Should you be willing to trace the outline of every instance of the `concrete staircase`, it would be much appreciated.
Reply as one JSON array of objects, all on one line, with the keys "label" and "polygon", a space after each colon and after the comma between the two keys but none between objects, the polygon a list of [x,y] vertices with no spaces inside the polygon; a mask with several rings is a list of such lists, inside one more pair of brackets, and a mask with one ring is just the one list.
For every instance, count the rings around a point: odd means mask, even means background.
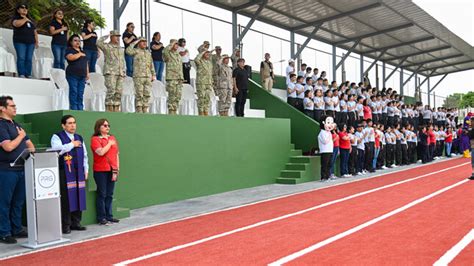
[{"label": "concrete staircase", "polygon": [[296,184],[300,183],[313,181],[320,180],[320,157],[314,156],[306,156],[302,155],[302,151],[294,148],[294,144],[292,144],[291,149],[289,162],[286,164],[285,169],[280,172],[280,177],[276,178],[276,183],[283,184]]}]

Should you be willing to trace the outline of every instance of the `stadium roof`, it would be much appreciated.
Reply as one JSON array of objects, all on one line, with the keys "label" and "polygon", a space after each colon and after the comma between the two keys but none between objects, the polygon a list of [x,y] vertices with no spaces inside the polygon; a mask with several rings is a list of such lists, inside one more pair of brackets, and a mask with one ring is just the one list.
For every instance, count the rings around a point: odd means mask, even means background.
[{"label": "stadium roof", "polygon": [[201,0],[205,3],[244,15],[283,29],[348,50],[352,48],[353,52],[394,65],[399,65],[404,69],[415,72],[425,76],[433,76],[474,69],[474,48],[419,7],[410,1],[406,0],[320,0],[316,1],[298,0]]}]

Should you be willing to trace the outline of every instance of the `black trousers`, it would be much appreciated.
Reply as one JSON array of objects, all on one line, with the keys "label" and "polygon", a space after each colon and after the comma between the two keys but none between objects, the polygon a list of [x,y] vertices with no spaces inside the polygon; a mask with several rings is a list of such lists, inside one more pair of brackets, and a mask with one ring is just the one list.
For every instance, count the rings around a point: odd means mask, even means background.
[{"label": "black trousers", "polygon": [[321,180],[325,180],[329,179],[330,175],[330,168],[332,156],[333,153],[322,153],[321,156]]},{"label": "black trousers", "polygon": [[314,111],[314,117],[315,121],[316,121],[321,124],[322,121],[321,120],[322,115],[324,114],[324,110],[317,109],[315,110]]},{"label": "black trousers", "polygon": [[408,145],[406,144],[401,144],[402,161],[403,166],[408,164]]},{"label": "black trousers", "polygon": [[382,121],[381,122],[384,126],[386,129],[387,125],[387,113],[382,113],[381,118]]},{"label": "black trousers", "polygon": [[295,100],[295,107],[302,112],[304,112],[304,110],[303,99],[297,98]]},{"label": "black trousers", "polygon": [[433,143],[432,142],[429,146],[429,161],[432,161],[434,156],[435,148],[435,144]]},{"label": "black trousers", "polygon": [[69,200],[68,195],[66,178],[65,174],[64,169],[60,169],[60,181],[61,203],[61,213],[62,225],[62,229],[68,229],[72,226],[80,226],[80,224],[82,217],[82,211],[75,211],[71,212],[69,206]]},{"label": "black trousers", "polygon": [[374,123],[378,123],[379,121],[379,115],[378,114],[374,114],[373,112],[372,117],[373,124]]},{"label": "black trousers", "polygon": [[239,117],[244,117],[244,107],[246,102],[248,91],[249,90],[239,90],[239,91],[236,96],[235,111],[236,116]]},{"label": "black trousers", "polygon": [[429,146],[427,145],[420,145],[419,144],[422,155],[422,163],[426,163],[430,161],[429,150]]},{"label": "black trousers", "polygon": [[395,157],[396,165],[401,165],[402,163],[402,152],[401,141],[399,140],[396,141],[395,150]]},{"label": "black trousers", "polygon": [[368,142],[370,143],[365,143],[365,168],[367,171],[371,171],[375,170],[373,168],[374,150],[375,143],[373,142]]},{"label": "black trousers", "polygon": [[304,112],[306,115],[313,119],[314,115],[314,111],[313,110],[305,109]]},{"label": "black trousers", "polygon": [[349,173],[353,175],[357,173],[357,154],[357,146],[352,146],[352,148],[349,159]]},{"label": "black trousers", "polygon": [[377,168],[381,168],[384,164],[386,155],[386,145],[382,145],[381,143],[379,154],[377,159],[377,163],[376,164]]},{"label": "black trousers", "polygon": [[[348,113],[346,112],[341,112],[337,113],[339,114],[339,124],[344,125],[344,124],[348,126],[349,126],[348,123]],[[347,132],[349,129],[348,127]]]},{"label": "black trousers", "polygon": [[[182,66],[183,72],[183,76],[184,80],[183,83],[190,84],[190,68],[191,70],[190,64],[187,64],[183,63]],[[188,65],[189,67],[186,66]]]},{"label": "black trousers", "polygon": [[327,116],[330,116],[334,118],[335,120],[335,111],[331,110],[326,110],[325,113]]},{"label": "black trousers", "polygon": [[288,97],[287,99],[287,103],[292,106],[296,108],[297,108],[296,105],[296,98]]},{"label": "black trousers", "polygon": [[386,166],[389,167],[394,164],[394,155],[395,145],[393,144],[387,144],[386,147]]},{"label": "black trousers", "polygon": [[356,120],[356,116],[354,112],[349,112],[347,113],[348,115],[348,125],[353,126],[356,128],[357,127]]},{"label": "black trousers", "polygon": [[416,143],[414,142],[408,142],[408,162],[409,164],[417,162],[416,161],[415,155],[417,151],[416,150]]}]

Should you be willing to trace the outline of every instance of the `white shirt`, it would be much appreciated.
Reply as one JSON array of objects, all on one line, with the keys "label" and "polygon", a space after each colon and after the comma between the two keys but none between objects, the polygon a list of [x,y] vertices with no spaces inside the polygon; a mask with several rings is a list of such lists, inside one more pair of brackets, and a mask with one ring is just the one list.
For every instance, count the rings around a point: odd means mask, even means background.
[{"label": "white shirt", "polygon": [[286,75],[287,83],[290,83],[290,74],[294,72],[294,67],[293,67],[289,65],[286,68]]},{"label": "white shirt", "polygon": [[[67,144],[63,145],[61,140],[59,136],[55,134],[53,134],[51,140],[51,145],[52,149],[56,150],[60,150],[59,155],[63,155],[65,153],[69,152],[74,148],[74,144],[72,142]],[[84,158],[83,163],[84,171],[88,173],[89,166],[88,164],[87,147],[83,141],[82,145],[84,152]],[[73,134],[66,132],[67,135],[73,142],[74,138],[74,134]]]},{"label": "white shirt", "polygon": [[363,105],[359,103],[357,103],[356,107],[356,111],[358,115],[362,117],[364,116],[363,109]]},{"label": "white shirt", "polygon": [[[185,56],[181,56],[182,62],[184,63],[188,63],[190,62],[190,58],[189,53],[188,51]],[[184,47],[179,46],[177,50],[178,52],[178,53],[186,51],[187,49]]]},{"label": "white shirt", "polygon": [[323,97],[322,96],[320,97],[314,97],[313,100],[315,104],[314,109],[319,110],[325,110],[325,105]]},{"label": "white shirt", "polygon": [[432,114],[431,110],[424,110],[422,111],[423,119],[431,119]]},{"label": "white shirt", "polygon": [[324,100],[326,104],[326,108],[325,109],[327,110],[334,111],[334,103],[332,97],[324,97]]},{"label": "white shirt", "polygon": [[334,104],[334,110],[337,112],[341,111],[340,110],[339,102],[339,98],[338,96],[334,96],[333,95],[332,100]]},{"label": "white shirt", "polygon": [[359,141],[360,139],[360,143],[357,144],[357,148],[363,150],[365,150],[365,142],[363,138],[363,134],[364,133],[356,131],[355,135],[358,139]]},{"label": "white shirt", "polygon": [[320,153],[332,153],[333,151],[333,144],[332,135],[330,131],[325,130],[321,130],[318,136],[318,141]]},{"label": "white shirt", "polygon": [[314,109],[314,105],[313,101],[309,98],[305,97],[303,101],[305,111],[306,110],[312,110]]},{"label": "white shirt", "polygon": [[[305,92],[303,85],[299,83],[296,83],[295,87],[297,88],[297,98],[302,99],[304,99],[304,90]],[[299,94],[298,91],[301,91]]]},{"label": "white shirt", "polygon": [[350,112],[355,112],[355,110],[356,102],[354,101],[348,101],[347,104],[349,113]]},{"label": "white shirt", "polygon": [[[290,93],[289,94],[287,90],[287,97],[290,98],[296,98],[296,91],[294,91]],[[287,84],[288,89],[294,90],[293,89],[295,88],[296,84],[291,82]]]}]

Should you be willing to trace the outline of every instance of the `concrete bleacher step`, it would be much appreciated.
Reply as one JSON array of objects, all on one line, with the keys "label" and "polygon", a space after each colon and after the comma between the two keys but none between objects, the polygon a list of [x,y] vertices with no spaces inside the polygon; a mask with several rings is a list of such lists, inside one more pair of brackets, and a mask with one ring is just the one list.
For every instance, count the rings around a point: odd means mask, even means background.
[{"label": "concrete bleacher step", "polygon": [[298,170],[302,171],[307,169],[305,168],[310,164],[298,163],[287,163],[285,169],[290,170]]},{"label": "concrete bleacher step", "polygon": [[316,180],[320,179],[319,174],[317,173],[319,158],[312,156],[303,156],[301,150],[294,149],[294,145],[292,143],[290,153],[290,162],[285,165],[285,169],[281,171],[280,176],[276,178],[276,183],[281,184],[297,184]]},{"label": "concrete bleacher step", "polygon": [[279,89],[277,88],[273,88],[272,90],[272,94],[276,96],[282,100],[282,101],[286,102],[287,98],[287,94],[286,90]]}]

